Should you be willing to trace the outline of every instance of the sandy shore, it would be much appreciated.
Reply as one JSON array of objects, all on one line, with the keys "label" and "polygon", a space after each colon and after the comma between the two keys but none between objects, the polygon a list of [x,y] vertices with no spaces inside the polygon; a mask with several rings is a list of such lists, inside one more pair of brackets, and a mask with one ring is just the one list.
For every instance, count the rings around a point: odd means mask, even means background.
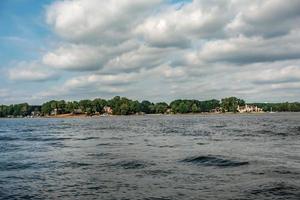
[{"label": "sandy shore", "polygon": [[46,116],[41,118],[82,118],[89,117],[88,115],[84,114],[58,114],[60,115],[52,116]]},{"label": "sandy shore", "polygon": [[[105,117],[124,116],[164,116],[162,115],[166,116],[183,115],[200,115],[204,116],[213,115],[246,115],[261,114],[265,114],[269,112],[246,113],[236,113],[228,112],[226,113],[193,113],[179,114],[181,113],[173,114],[152,114],[134,115],[95,115],[77,114],[61,114],[54,116],[48,116],[32,117],[35,118],[83,118],[100,117]],[[23,117],[26,118],[32,118],[30,117]]]},{"label": "sandy shore", "polygon": [[[160,116],[164,115],[166,116],[181,115],[247,115],[260,114],[264,114],[268,112],[247,113],[236,113],[228,112],[226,113],[190,113],[182,114],[176,113],[178,114],[153,114],[135,115],[126,115],[129,116],[147,116],[145,115],[152,116]],[[120,116],[127,116],[125,115],[94,115],[78,114],[61,114],[59,115],[54,116],[50,116],[42,117],[43,118],[78,118],[95,117],[103,117]]]}]

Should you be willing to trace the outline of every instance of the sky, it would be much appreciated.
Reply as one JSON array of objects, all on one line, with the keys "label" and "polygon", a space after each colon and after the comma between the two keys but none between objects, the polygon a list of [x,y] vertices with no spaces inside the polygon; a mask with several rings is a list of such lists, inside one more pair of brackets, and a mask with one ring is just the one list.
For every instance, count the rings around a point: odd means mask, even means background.
[{"label": "sky", "polygon": [[155,102],[179,99],[196,99],[200,100],[219,99],[229,96],[236,96],[250,102],[267,102],[300,101],[300,0],[150,0],[42,0],[0,0],[0,104],[6,104],[26,102],[33,104],[38,104],[53,99],[74,100],[100,98],[111,98],[117,95],[139,100],[147,99]]}]

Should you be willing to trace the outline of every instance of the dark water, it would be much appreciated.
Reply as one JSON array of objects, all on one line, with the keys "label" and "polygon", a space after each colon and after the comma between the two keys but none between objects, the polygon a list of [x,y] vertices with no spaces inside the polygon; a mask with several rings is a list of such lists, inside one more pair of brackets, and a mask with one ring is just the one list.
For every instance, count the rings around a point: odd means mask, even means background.
[{"label": "dark water", "polygon": [[285,113],[284,114],[230,115],[156,116],[102,117],[86,119],[0,119],[0,199],[145,199],[149,200],[160,199],[268,199],[300,199],[300,113]]}]

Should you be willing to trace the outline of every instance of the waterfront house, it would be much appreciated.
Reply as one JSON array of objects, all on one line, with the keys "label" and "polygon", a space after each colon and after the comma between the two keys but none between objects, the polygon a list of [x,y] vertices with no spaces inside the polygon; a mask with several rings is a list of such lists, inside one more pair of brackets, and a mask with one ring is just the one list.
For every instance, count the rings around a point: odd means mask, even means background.
[{"label": "waterfront house", "polygon": [[55,109],[51,111],[51,115],[52,115],[56,116],[58,113],[58,109],[56,107]]},{"label": "waterfront house", "polygon": [[39,111],[32,111],[31,114],[32,117],[37,117],[41,116],[41,112]]},{"label": "waterfront house", "polygon": [[210,112],[215,113],[221,113],[222,111],[223,110],[219,107],[215,107],[217,108],[211,110]]},{"label": "waterfront house", "polygon": [[258,106],[251,105],[247,105],[247,104],[244,106],[238,106],[237,111],[240,113],[249,113],[256,112],[260,112],[264,111],[262,109],[257,107]]},{"label": "waterfront house", "polygon": [[113,114],[113,109],[112,108],[108,106],[104,106],[103,110],[105,114],[109,114],[109,115]]},{"label": "waterfront house", "polygon": [[73,114],[83,114],[83,113],[82,109],[74,109],[73,112]]}]

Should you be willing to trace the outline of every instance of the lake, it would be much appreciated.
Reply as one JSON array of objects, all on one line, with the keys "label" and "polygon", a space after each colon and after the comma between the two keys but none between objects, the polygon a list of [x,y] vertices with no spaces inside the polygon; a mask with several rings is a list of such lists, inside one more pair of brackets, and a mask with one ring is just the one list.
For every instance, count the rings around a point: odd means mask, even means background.
[{"label": "lake", "polygon": [[240,114],[200,115],[122,116],[68,119],[0,119],[0,199],[143,199],[149,200],[186,199],[276,199],[300,199],[300,113],[281,113],[267,114]]}]

